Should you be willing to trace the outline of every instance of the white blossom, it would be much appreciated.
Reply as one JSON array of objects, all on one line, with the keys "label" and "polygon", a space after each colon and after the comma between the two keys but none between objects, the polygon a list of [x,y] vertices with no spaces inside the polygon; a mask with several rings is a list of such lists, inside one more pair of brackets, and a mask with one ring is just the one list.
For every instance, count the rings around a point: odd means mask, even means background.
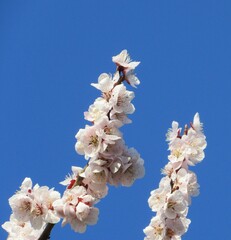
[{"label": "white blossom", "polygon": [[198,196],[199,194],[199,184],[197,183],[197,179],[196,174],[190,171],[183,168],[181,168],[176,174],[174,178],[172,176],[173,184],[173,189],[179,189],[183,195],[185,200],[189,203],[187,204],[190,205],[191,203],[191,196]]},{"label": "white blossom", "polygon": [[132,122],[133,121],[126,116],[128,115],[123,112],[119,113],[120,112],[110,111],[110,119],[114,120],[118,120],[120,124],[118,124],[118,127],[120,127],[124,125],[124,124],[128,124]]},{"label": "white blossom", "polygon": [[119,139],[114,143],[116,144],[112,144],[108,145],[108,146],[104,152],[99,155],[104,159],[107,159],[112,161],[115,157],[120,156],[123,154],[125,147],[126,149],[125,143],[123,139],[123,138]]},{"label": "white blossom", "polygon": [[94,204],[96,200],[95,198],[88,194],[87,193],[87,189],[82,186],[75,186],[75,187],[71,189],[67,189],[64,193],[62,198],[54,202],[54,208],[56,212],[59,216],[63,218],[62,226],[67,225],[65,224],[70,223],[71,226],[74,231],[82,233],[85,232],[87,224],[88,225],[93,225],[97,222],[98,218],[98,214],[99,212],[97,208],[93,207]]},{"label": "white blossom", "polygon": [[171,179],[170,178],[166,176],[167,177],[162,178],[159,185],[159,188],[155,190],[151,191],[151,194],[148,200],[149,207],[154,211],[156,212],[161,210],[166,202],[167,198],[166,196],[171,192],[171,188],[170,183]]},{"label": "white blossom", "polygon": [[167,219],[166,221],[166,225],[168,229],[167,234],[165,234],[170,236],[168,237],[172,237],[174,236],[179,238],[181,236],[185,233],[187,232],[189,225],[191,222],[190,220],[185,217],[177,217],[174,219]]},{"label": "white blossom", "polygon": [[181,191],[177,190],[170,194],[169,193],[163,208],[165,215],[168,219],[175,219],[178,215],[182,216],[181,215],[185,216],[184,215],[187,211],[187,203]]},{"label": "white blossom", "polygon": [[116,122],[114,121],[110,121],[105,117],[104,117],[98,121],[95,125],[91,126],[86,125],[85,129],[80,129],[78,133],[76,135],[77,142],[75,146],[76,150],[79,154],[85,155],[85,158],[88,159],[91,157],[95,157],[98,153],[100,153],[104,152],[109,144],[114,144],[116,140],[120,139],[121,138],[121,134],[117,128],[116,127]]},{"label": "white blossom", "polygon": [[187,135],[183,135],[182,138],[183,143],[184,141],[185,147],[184,151],[185,153],[185,157],[189,165],[193,166],[194,165],[200,162],[204,159],[204,149],[206,148],[207,144],[205,138],[205,136],[199,132],[199,134],[194,130],[191,128],[190,128]]},{"label": "white blossom", "polygon": [[134,97],[134,92],[126,90],[126,87],[123,85],[118,85],[113,89],[112,93],[109,103],[112,108],[112,115],[116,113],[119,113],[132,114],[135,110],[134,106],[131,102]]},{"label": "white blossom", "polygon": [[194,130],[198,133],[203,134],[203,125],[200,121],[199,113],[196,113],[194,117],[192,126]]},{"label": "white blossom", "polygon": [[123,163],[123,171],[121,179],[121,185],[126,186],[131,186],[136,179],[139,179],[143,177],[145,173],[144,165],[144,161],[141,157],[140,159],[140,154],[133,148],[131,148],[124,151],[124,157],[125,161]]},{"label": "white blossom", "polygon": [[46,186],[40,187],[37,183],[32,189],[32,182],[30,178],[25,178],[20,188],[21,190],[17,191],[15,195],[14,195],[9,199],[9,203],[12,209],[14,219],[15,218],[21,222],[25,222],[29,221],[34,229],[41,229],[44,223],[55,223],[59,222],[59,217],[54,213],[53,208],[53,202],[60,198],[60,194],[52,189],[50,189]]},{"label": "white blossom", "polygon": [[159,215],[152,218],[150,224],[143,230],[146,235],[147,236],[143,239],[146,240],[163,240],[165,236],[166,230],[166,226],[164,221],[163,216]]},{"label": "white blossom", "polygon": [[134,72],[135,71],[131,70],[127,72],[126,77],[126,81],[133,87],[137,87],[135,86],[140,84],[140,81],[134,73]]},{"label": "white blossom", "polygon": [[90,105],[90,106],[87,112],[84,112],[85,119],[93,123],[107,115],[111,107],[106,99],[100,97],[95,100],[94,104]]},{"label": "white blossom", "polygon": [[122,52],[121,50],[121,53],[117,55],[112,57],[112,61],[118,66],[122,66],[123,68],[131,70],[131,69],[133,70],[134,69],[138,66],[140,62],[132,62],[128,53],[127,50],[123,50]]},{"label": "white blossom", "polygon": [[189,196],[198,196],[199,194],[199,187],[200,187],[197,181],[197,177],[195,173],[191,171],[189,171],[188,174],[188,183],[187,188]]},{"label": "white blossom", "polygon": [[171,162],[173,165],[174,169],[178,169],[182,166],[183,162],[184,161],[186,156],[185,155],[185,145],[181,138],[177,138],[170,144],[169,149],[171,151],[169,156],[168,157],[168,158]]},{"label": "white blossom", "polygon": [[98,79],[98,83],[96,84],[94,83],[90,84],[93,86],[104,93],[107,93],[111,91],[114,86],[115,82],[116,83],[115,79],[113,79],[111,75],[106,73],[104,73],[100,75]]},{"label": "white blossom", "polygon": [[113,57],[112,60],[118,67],[118,70],[122,72],[123,72],[125,80],[132,86],[135,87],[141,83],[134,73],[134,69],[138,66],[140,62],[131,61],[130,57],[127,51],[128,50],[123,50],[121,53],[116,56]]},{"label": "white blossom", "polygon": [[171,142],[175,140],[178,136],[181,131],[181,128],[178,128],[179,126],[178,122],[174,121],[172,123],[172,128],[169,129],[166,135],[167,141]]},{"label": "white blossom", "polygon": [[108,183],[108,177],[109,171],[106,165],[107,165],[107,161],[99,159],[93,159],[95,160],[90,159],[89,164],[85,170],[81,175],[81,177],[85,178],[83,180],[83,184],[88,186],[87,191],[90,194],[94,197],[98,199],[100,199],[106,196],[108,192],[107,181]]},{"label": "white blossom", "polygon": [[40,236],[42,232],[44,229],[45,224],[43,225],[41,229],[37,230],[32,227],[30,223],[31,222],[25,222],[17,220],[13,215],[10,216],[10,221],[5,222],[2,226],[3,229],[8,232],[8,236],[7,240],[37,240]]}]

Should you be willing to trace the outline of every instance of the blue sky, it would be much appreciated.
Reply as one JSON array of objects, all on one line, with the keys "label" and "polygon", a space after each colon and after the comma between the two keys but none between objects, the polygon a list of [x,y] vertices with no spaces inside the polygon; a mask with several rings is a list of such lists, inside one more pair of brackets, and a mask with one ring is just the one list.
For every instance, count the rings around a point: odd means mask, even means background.
[{"label": "blue sky", "polygon": [[[136,96],[134,103],[137,111],[131,116],[133,123],[122,128],[127,145],[137,149],[145,161],[146,177],[138,181],[130,188],[110,188],[108,196],[99,203],[100,217],[97,225],[89,227],[84,235],[75,233],[68,226],[61,228],[59,224],[54,228],[51,239],[139,240],[144,238],[143,228],[147,226],[153,214],[147,204],[150,191],[158,186],[161,177],[160,170],[167,162],[167,145],[165,135],[173,120],[179,121],[181,125],[190,122],[198,110],[204,126],[208,144],[204,161],[192,169],[197,174],[201,190],[199,197],[193,199],[189,212],[189,217],[192,222],[188,231],[183,240],[230,239],[231,213],[230,205],[231,197],[230,187],[231,177],[229,171],[231,155],[230,150],[230,124],[231,120],[230,103],[231,47],[230,14],[231,4],[230,0],[166,0],[124,1],[82,0],[74,1],[46,0],[34,1],[24,0],[16,1],[0,0],[0,123],[1,195],[0,200],[1,224],[9,218],[10,210],[8,199],[18,188],[25,177],[31,177],[34,183],[54,187],[60,191],[65,190],[58,184],[70,170],[72,165],[84,166],[86,162],[83,157],[76,154],[74,148],[76,132],[86,124],[82,114],[100,93],[89,85],[103,72],[114,72],[115,68],[110,58],[127,48],[133,60],[141,61],[136,73],[142,84],[135,90]],[[6,239],[6,233],[0,229],[0,239]]]}]

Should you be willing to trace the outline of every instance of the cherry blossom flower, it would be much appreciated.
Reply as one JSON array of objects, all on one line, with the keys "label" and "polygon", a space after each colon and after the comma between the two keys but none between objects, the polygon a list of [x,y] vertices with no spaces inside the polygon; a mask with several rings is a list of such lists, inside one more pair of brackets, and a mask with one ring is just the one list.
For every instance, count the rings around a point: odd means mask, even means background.
[{"label": "cherry blossom flower", "polygon": [[111,91],[114,86],[115,82],[116,84],[116,79],[113,79],[111,75],[106,73],[104,73],[100,75],[98,79],[98,83],[97,84],[93,83],[91,85],[104,93],[107,93]]},{"label": "cherry blossom flower", "polygon": [[163,208],[165,215],[168,219],[174,219],[178,216],[184,216],[187,210],[187,203],[181,191],[177,190],[170,194],[169,193]]},{"label": "cherry blossom flower", "polygon": [[18,193],[14,195],[9,199],[10,208],[11,207],[14,214],[14,216],[16,219],[26,222],[24,221],[29,221],[31,212],[32,212],[33,204],[33,199],[32,199],[29,197],[22,193]]},{"label": "cherry blossom flower", "polygon": [[45,223],[55,223],[59,222],[59,218],[54,212],[53,205],[52,205],[54,201],[60,198],[60,194],[52,189],[50,189],[46,186],[40,187],[37,183],[32,189],[32,182],[30,178],[25,178],[20,188],[21,190],[17,191],[15,195],[14,195],[9,199],[9,203],[12,209],[13,215],[14,218],[21,222],[25,222],[30,221],[31,225],[34,229],[41,229]]},{"label": "cherry blossom flower", "polygon": [[93,123],[105,116],[107,116],[107,115],[111,108],[107,100],[101,97],[100,97],[95,100],[94,104],[90,105],[90,106],[87,112],[84,112],[85,119]]},{"label": "cherry blossom flower", "polygon": [[180,131],[181,133],[181,128],[178,128],[179,125],[178,122],[174,121],[172,123],[172,128],[169,129],[166,135],[167,141],[171,142],[170,143],[176,139],[179,135]]},{"label": "cherry blossom flower", "polygon": [[98,214],[99,212],[97,208],[93,207],[94,203],[95,203],[96,199],[90,195],[87,194],[87,189],[82,186],[75,186],[75,187],[71,189],[67,189],[64,193],[62,198],[54,202],[54,208],[56,212],[59,216],[63,218],[62,226],[67,225],[65,224],[70,223],[71,226],[74,231],[82,233],[85,232],[87,224],[88,225],[95,225],[98,219]]},{"label": "cherry blossom flower", "polygon": [[200,122],[200,120],[199,113],[196,113],[194,117],[192,126],[194,130],[198,133],[199,133],[203,135],[203,123]]},{"label": "cherry blossom flower", "polygon": [[122,72],[123,72],[125,80],[132,86],[135,87],[140,84],[140,83],[139,79],[135,76],[134,71],[134,69],[138,66],[140,62],[135,62],[131,61],[129,54],[128,55],[127,50],[123,50],[121,53],[116,56],[113,57],[112,60],[117,66],[119,71]]},{"label": "cherry blossom flower", "polygon": [[159,215],[152,218],[150,224],[144,230],[145,235],[146,233],[146,238],[145,236],[144,240],[163,240],[165,236],[166,230],[166,226],[164,221],[163,220],[163,216]]},{"label": "cherry blossom flower", "polygon": [[107,167],[107,161],[99,159],[91,159],[87,167],[83,173],[82,172],[81,177],[83,177],[83,184],[88,187],[87,188],[87,192],[94,197],[98,199],[101,199],[107,195],[108,191],[107,183],[108,181],[108,177],[109,171]]},{"label": "cherry blossom flower", "polygon": [[126,80],[131,86],[136,88],[137,87],[135,86],[140,84],[140,82],[136,75],[135,75],[133,70],[131,70],[127,72],[126,76],[125,80],[126,78]]},{"label": "cherry blossom flower", "polygon": [[116,56],[114,56],[112,57],[112,61],[118,66],[120,66],[124,68],[125,69],[133,70],[141,63],[139,62],[132,62],[128,53],[127,50],[122,50],[124,51],[120,51],[122,52]]},{"label": "cherry blossom flower", "polygon": [[112,121],[110,121],[105,117],[104,117],[94,125],[92,126],[86,126],[85,129],[80,129],[78,133],[76,135],[77,142],[75,147],[77,152],[80,154],[85,155],[85,159],[88,159],[95,156],[99,153],[100,153],[104,152],[109,144],[114,144],[116,140],[120,139],[121,138],[121,134],[114,125],[116,124]]},{"label": "cherry blossom flower", "polygon": [[194,129],[190,128],[187,135],[183,135],[182,138],[182,140],[185,144],[185,156],[188,163],[188,164],[192,166],[200,162],[204,159],[204,149],[206,148],[207,144],[205,138],[205,137],[201,132],[197,133]]},{"label": "cherry blossom flower", "polygon": [[177,217],[174,219],[166,219],[166,225],[167,227],[166,236],[169,237],[169,240],[174,239],[181,239],[181,236],[185,233],[187,232],[189,225],[191,221],[185,217]]},{"label": "cherry blossom flower", "polygon": [[149,207],[154,211],[156,212],[162,209],[166,201],[167,195],[171,192],[171,188],[170,184],[171,180],[170,178],[166,176],[167,177],[162,178],[159,185],[159,188],[155,190],[151,191],[151,195],[148,200]]},{"label": "cherry blossom flower", "polygon": [[2,226],[3,229],[8,232],[8,236],[7,240],[37,240],[40,236],[43,230],[45,225],[43,225],[41,229],[37,230],[36,230],[31,226],[30,222],[25,222],[17,220],[13,215],[10,216],[10,221],[5,222]]},{"label": "cherry blossom flower", "polygon": [[121,124],[118,124],[118,127],[120,127],[124,125],[124,124],[128,124],[132,123],[132,120],[128,118],[126,114],[123,112],[121,113],[113,111],[110,111],[110,119],[115,120],[116,120]]},{"label": "cherry blossom flower", "polygon": [[123,172],[121,178],[121,185],[124,186],[131,186],[136,179],[139,179],[143,177],[145,173],[144,165],[144,161],[141,157],[140,159],[140,154],[133,148],[129,148],[131,149],[125,149],[124,153],[122,154],[126,157],[122,158],[126,161],[123,161]]},{"label": "cherry blossom flower", "polygon": [[111,99],[110,97],[109,103],[112,108],[112,115],[115,113],[120,113],[131,114],[136,110],[131,102],[131,101],[134,97],[134,92],[131,91],[127,91],[125,86],[123,85],[118,85],[113,89]]}]

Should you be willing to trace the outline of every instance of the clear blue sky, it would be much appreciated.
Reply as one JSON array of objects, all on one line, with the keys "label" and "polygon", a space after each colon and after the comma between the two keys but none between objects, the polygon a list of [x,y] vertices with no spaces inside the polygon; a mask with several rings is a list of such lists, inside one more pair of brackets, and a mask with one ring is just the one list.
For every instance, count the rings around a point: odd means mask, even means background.
[{"label": "clear blue sky", "polygon": [[[58,184],[70,170],[72,165],[84,166],[86,162],[83,157],[76,154],[74,148],[76,132],[86,124],[82,114],[100,93],[89,84],[97,81],[98,75],[103,72],[114,72],[114,66],[110,58],[126,48],[134,60],[142,61],[136,72],[142,84],[135,90],[136,96],[134,103],[137,111],[132,116],[133,124],[125,126],[122,130],[128,146],[137,148],[145,161],[146,177],[138,181],[130,188],[110,188],[109,195],[99,203],[100,217],[97,225],[89,227],[84,235],[75,233],[67,226],[61,229],[59,223],[54,229],[51,239],[60,240],[76,239],[81,240],[139,240],[144,238],[143,228],[147,226],[153,214],[146,204],[150,191],[158,186],[161,177],[160,170],[167,162],[167,145],[164,135],[174,119],[183,125],[191,121],[194,115],[198,111],[204,124],[208,143],[205,160],[193,169],[197,174],[201,189],[199,197],[193,199],[189,212],[189,217],[192,221],[188,232],[182,239],[187,240],[225,240],[230,239],[231,189],[230,161],[231,157],[230,145],[231,57],[231,0],[147,0],[143,1],[129,0],[125,1],[87,0],[41,0],[37,1],[25,0],[0,0],[0,149],[1,173],[0,220],[1,224],[9,218],[10,210],[8,199],[18,188],[25,176],[31,177],[34,183],[51,186],[63,192],[63,187]],[[1,228],[0,239],[6,239],[6,234]]]}]

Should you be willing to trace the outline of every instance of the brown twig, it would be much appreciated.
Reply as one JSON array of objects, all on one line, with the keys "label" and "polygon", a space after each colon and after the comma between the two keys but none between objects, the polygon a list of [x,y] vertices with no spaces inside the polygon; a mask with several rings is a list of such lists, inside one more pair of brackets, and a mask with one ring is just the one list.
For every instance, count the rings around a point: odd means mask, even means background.
[{"label": "brown twig", "polygon": [[43,232],[39,238],[38,240],[49,240],[50,239],[50,235],[51,231],[55,225],[56,224],[48,223],[45,228]]},{"label": "brown twig", "polygon": [[125,79],[125,75],[124,72],[119,70],[120,76],[119,80],[114,84],[113,88],[118,85],[122,83]]}]

